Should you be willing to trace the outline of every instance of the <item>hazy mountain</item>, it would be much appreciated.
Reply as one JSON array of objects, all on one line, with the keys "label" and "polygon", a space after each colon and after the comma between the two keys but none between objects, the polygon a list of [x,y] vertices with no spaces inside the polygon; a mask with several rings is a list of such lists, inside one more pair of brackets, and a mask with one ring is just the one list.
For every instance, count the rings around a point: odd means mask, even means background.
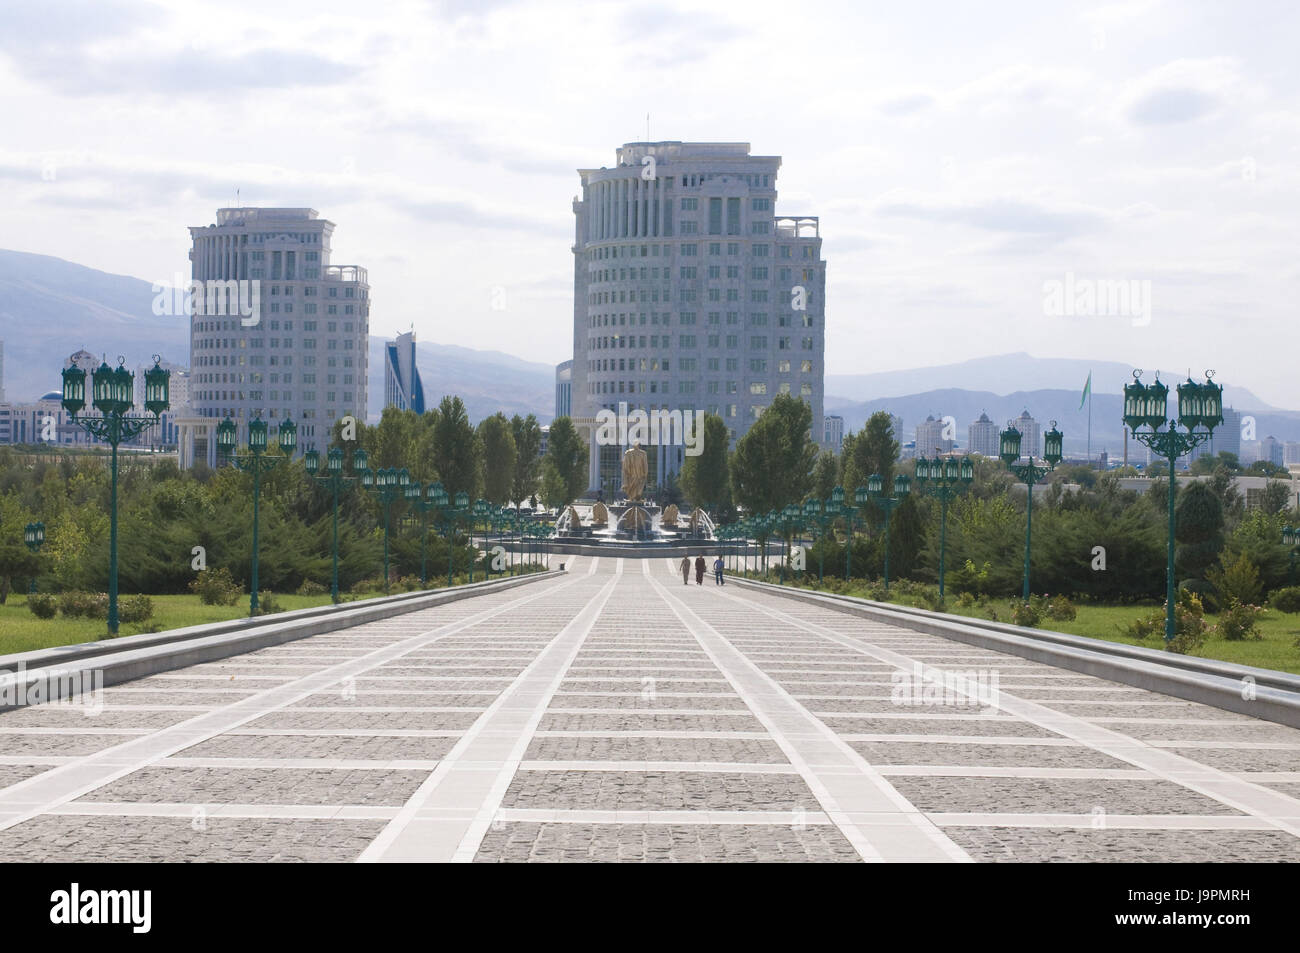
[{"label": "hazy mountain", "polygon": [[[968,426],[984,412],[1001,428],[1025,409],[1045,428],[1052,419],[1064,434],[1067,453],[1082,455],[1088,446],[1088,406],[1080,407],[1080,390],[1042,389],[1001,395],[988,391],[945,388],[858,403],[827,398],[825,413],[844,416],[846,432],[860,430],[871,413],[885,411],[903,418],[901,442],[906,443],[914,439],[916,424],[931,415],[937,419],[949,414],[956,419],[956,442],[963,448],[968,445]],[[1108,450],[1112,459],[1121,456],[1123,447],[1122,395],[1095,392],[1092,399],[1091,446],[1093,452]],[[1285,411],[1256,411],[1256,430],[1260,438],[1271,435],[1280,440],[1300,440],[1300,413]],[[1175,400],[1171,393],[1170,410],[1176,412]]]},{"label": "hazy mountain", "polygon": [[[1037,358],[1023,352],[974,359],[954,364],[895,371],[850,375],[825,375],[826,413],[836,413],[830,406],[909,394],[916,394],[947,388],[1008,394],[1012,386],[1019,390],[1032,391],[1074,387],[1081,393],[1090,371],[1095,394],[1122,394],[1122,386],[1132,380],[1133,366],[1124,363],[1068,358]],[[1275,410],[1244,387],[1221,381],[1225,385],[1224,402],[1240,410],[1263,411]],[[1162,370],[1161,379],[1171,386],[1184,378],[1186,372],[1173,368],[1146,368],[1143,379],[1150,383],[1156,370]]]},{"label": "hazy mountain", "polygon": [[[181,365],[189,362],[188,318],[153,315],[154,293],[150,283],[132,277],[109,274],[49,256],[0,250],[0,338],[4,343],[3,380],[6,400],[27,401],[61,388],[60,373],[67,355],[81,348],[106,355],[111,364],[120,353],[130,368],[145,363],[154,352]],[[461,394],[474,421],[501,409],[508,415],[534,413],[543,424],[549,422],[554,413],[554,367],[499,353],[420,341],[416,350],[429,404],[435,406],[444,394]],[[383,337],[371,335],[368,413],[377,418],[383,403]]]}]

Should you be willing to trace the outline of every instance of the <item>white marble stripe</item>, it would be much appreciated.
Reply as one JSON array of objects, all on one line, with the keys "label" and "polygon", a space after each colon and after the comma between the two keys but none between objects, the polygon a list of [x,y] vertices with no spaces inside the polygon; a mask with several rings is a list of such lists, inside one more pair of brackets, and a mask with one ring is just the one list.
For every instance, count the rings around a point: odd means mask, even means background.
[{"label": "white marble stripe", "polygon": [[205,818],[224,818],[360,820],[390,820],[399,811],[399,807],[360,805],[231,804],[151,802],[99,802],[77,801],[57,806],[44,813],[52,815],[73,816],[164,817],[193,819],[200,810]]},{"label": "white marble stripe", "polygon": [[578,810],[517,809],[503,808],[497,814],[497,820],[505,822],[588,824],[681,825],[764,825],[768,826],[829,825],[834,823],[826,813],[819,811],[808,811],[796,814],[790,811],[698,811]]},{"label": "white marble stripe", "polygon": [[1075,828],[1098,830],[1116,829],[1141,830],[1275,830],[1274,826],[1260,818],[1247,815],[1174,815],[1008,814],[933,813],[929,816],[938,825],[945,828],[964,827],[1050,828],[1054,829]]},{"label": "white marble stripe", "polygon": [[547,597],[573,584],[565,581],[501,603],[438,626],[422,634],[395,641],[359,659],[348,661],[267,689],[258,694],[172,726],[161,728],[63,765],[0,791],[0,830],[4,830],[79,797],[162,758],[220,734],[226,733],[270,712],[280,709],[341,681],[435,641]]},{"label": "white marble stripe", "polygon": [[[1253,815],[1294,836],[1300,837],[1300,800],[1143,742],[1098,724],[1102,719],[1088,719],[1054,710],[1036,702],[999,691],[998,708],[1017,718],[1076,741],[1245,813]],[[724,593],[718,593],[722,598],[739,602],[787,626],[821,635],[837,643],[888,663],[904,667],[912,665],[908,657],[888,649],[850,639],[817,624],[755,602],[744,602]],[[1163,718],[1160,723],[1176,724],[1195,723]],[[943,669],[926,668],[942,677]],[[1129,723],[1126,719],[1103,719],[1109,721]],[[1270,723],[1259,722],[1272,728],[1279,727]],[[1221,722],[1206,720],[1213,725]]]},{"label": "white marble stripe", "polygon": [[[763,672],[668,589],[651,580],[651,585],[700,644],[802,776],[818,802],[863,860],[879,862],[886,860],[971,861],[970,856],[925,819],[924,815],[906,800],[857,753]],[[864,827],[849,816],[850,811],[872,813],[889,828],[889,835],[874,841],[887,845],[887,854],[878,849]],[[714,588],[715,597],[723,590]]]},{"label": "white marble stripe", "polygon": [[269,769],[301,770],[380,770],[384,771],[407,770],[433,771],[439,763],[437,759],[417,760],[374,760],[311,758],[208,757],[190,757],[176,755],[158,761],[150,767],[176,768]]},{"label": "white marble stripe", "polygon": [[753,762],[677,761],[583,760],[535,760],[521,762],[518,769],[522,771],[577,771],[600,772],[665,772],[680,773],[684,772],[797,775],[797,769],[790,764]]},{"label": "white marble stripe", "polygon": [[[358,862],[471,861],[489,827],[509,783],[553,694],[622,578],[617,571],[569,624],[563,627],[526,670],[480,716],[409,799],[397,815],[359,857]],[[467,816],[447,817],[445,811],[472,812]]]}]

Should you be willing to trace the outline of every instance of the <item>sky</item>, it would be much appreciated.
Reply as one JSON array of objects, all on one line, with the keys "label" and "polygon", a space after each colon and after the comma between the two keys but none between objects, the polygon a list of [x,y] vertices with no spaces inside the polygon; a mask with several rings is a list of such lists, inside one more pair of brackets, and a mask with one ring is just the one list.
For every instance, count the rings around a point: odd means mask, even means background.
[{"label": "sky", "polygon": [[777,214],[820,216],[827,270],[827,373],[865,373],[941,364],[1007,352],[1128,362],[1169,377],[1209,369],[1278,406],[1300,408],[1295,361],[1300,264],[1299,5],[1287,2],[973,3],[719,3],[450,0],[143,2],[132,0],[2,0],[0,17],[0,247],[55,256],[102,270],[167,283],[188,272],[189,226],[212,224],[219,206],[310,206],[335,223],[333,263],[366,265],[372,288],[371,333],[390,334],[413,327],[421,340],[503,351],[550,364],[571,357],[575,170],[611,165],[622,142],[650,140],[748,141],[755,154],[782,156]]}]

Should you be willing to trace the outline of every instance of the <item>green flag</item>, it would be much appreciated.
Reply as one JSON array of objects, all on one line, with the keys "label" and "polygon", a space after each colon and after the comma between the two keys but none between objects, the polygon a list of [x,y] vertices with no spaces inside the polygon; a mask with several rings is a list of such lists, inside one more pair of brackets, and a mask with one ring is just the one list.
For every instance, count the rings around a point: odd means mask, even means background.
[{"label": "green flag", "polygon": [[1084,405],[1087,401],[1090,395],[1091,385],[1091,373],[1090,371],[1081,397],[1080,409],[1082,409]]}]

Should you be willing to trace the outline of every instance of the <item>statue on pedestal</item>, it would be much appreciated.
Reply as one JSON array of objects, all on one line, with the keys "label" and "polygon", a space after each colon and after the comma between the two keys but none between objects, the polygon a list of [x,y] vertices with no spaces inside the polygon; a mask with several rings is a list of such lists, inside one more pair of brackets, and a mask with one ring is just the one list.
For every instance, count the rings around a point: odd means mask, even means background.
[{"label": "statue on pedestal", "polygon": [[676,526],[679,516],[679,512],[678,507],[674,504],[669,504],[663,511],[661,518],[661,524],[668,526]]},{"label": "statue on pedestal", "polygon": [[648,475],[648,457],[638,441],[624,453],[622,461],[622,485],[623,491],[628,501],[634,503],[641,501]]},{"label": "statue on pedestal", "polygon": [[594,526],[603,526],[608,524],[609,514],[608,510],[603,502],[596,502],[591,509],[591,524]]}]

